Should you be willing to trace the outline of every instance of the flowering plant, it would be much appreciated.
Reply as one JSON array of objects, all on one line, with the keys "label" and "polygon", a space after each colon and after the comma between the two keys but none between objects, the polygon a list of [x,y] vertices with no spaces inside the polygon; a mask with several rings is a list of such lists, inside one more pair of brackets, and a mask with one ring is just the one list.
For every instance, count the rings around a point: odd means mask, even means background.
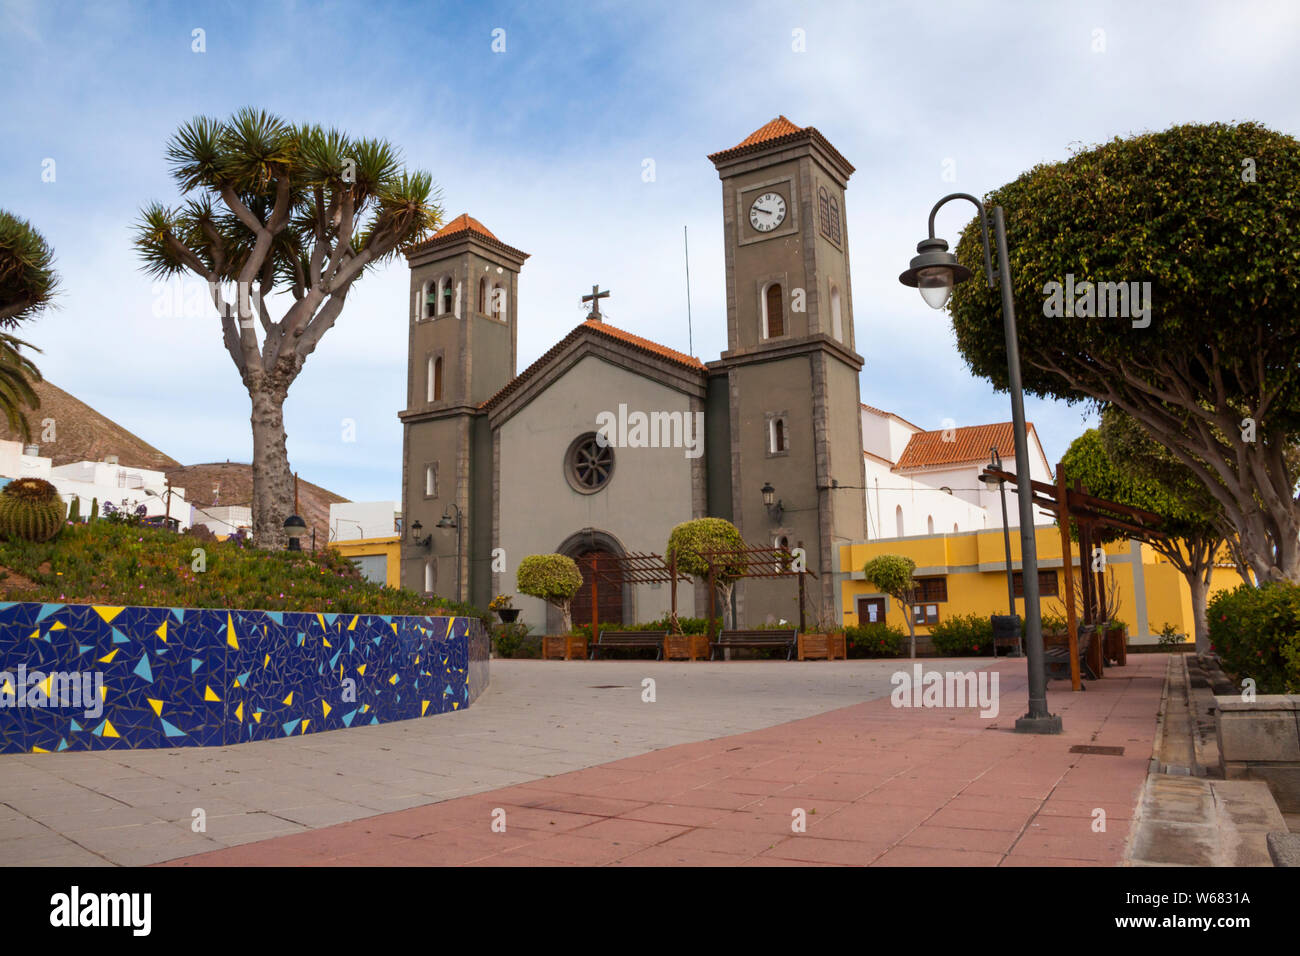
[{"label": "flowering plant", "polygon": [[493,598],[488,607],[489,611],[497,611],[505,609],[511,609],[513,606],[511,595],[500,594]]}]

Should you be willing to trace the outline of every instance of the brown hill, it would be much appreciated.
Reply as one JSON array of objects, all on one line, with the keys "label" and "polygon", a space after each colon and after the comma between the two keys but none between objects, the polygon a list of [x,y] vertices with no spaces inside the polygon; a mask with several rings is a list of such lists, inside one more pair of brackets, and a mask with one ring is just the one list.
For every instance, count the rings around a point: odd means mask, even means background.
[{"label": "brown hill", "polygon": [[[55,466],[81,461],[102,461],[106,456],[117,455],[121,466],[165,472],[173,485],[185,489],[188,501],[199,508],[211,506],[214,498],[213,489],[220,485],[219,505],[252,506],[252,470],[250,464],[216,463],[185,466],[48,381],[33,384],[41,403],[40,407],[26,412],[34,443],[39,444],[39,454],[52,459]],[[309,527],[303,546],[310,548],[311,530],[315,529],[318,548],[329,540],[328,505],[349,500],[309,482],[299,480],[300,513]],[[15,441],[22,440],[0,417],[0,438]],[[45,419],[54,419],[54,441],[41,442]]]},{"label": "brown hill", "polygon": [[[222,506],[252,506],[252,468],[250,464],[225,462],[170,467],[165,470],[172,485],[185,488],[187,500],[197,509],[208,508],[215,504]],[[308,527],[303,543],[304,548],[310,549],[312,529],[316,531],[316,544],[319,549],[329,541],[329,505],[349,500],[300,478],[298,485],[300,513]],[[219,495],[213,492],[219,487]]]},{"label": "brown hill", "polygon": [[[120,465],[127,467],[160,471],[179,466],[179,462],[150,445],[130,432],[48,381],[34,383],[34,389],[41,402],[40,407],[26,412],[33,442],[40,445],[40,454],[53,460],[54,467],[82,460],[101,461],[108,455],[118,455]],[[19,442],[21,437],[0,418],[0,438]],[[45,419],[53,419],[54,441],[42,441]]]}]

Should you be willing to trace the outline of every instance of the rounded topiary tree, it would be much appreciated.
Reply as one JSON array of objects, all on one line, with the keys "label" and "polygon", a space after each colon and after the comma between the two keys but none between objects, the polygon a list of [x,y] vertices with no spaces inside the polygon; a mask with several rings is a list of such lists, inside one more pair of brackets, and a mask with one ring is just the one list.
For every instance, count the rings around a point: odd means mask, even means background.
[{"label": "rounded topiary tree", "polygon": [[[668,561],[675,557],[677,570],[696,580],[707,580],[710,566],[700,552],[743,549],[745,544],[740,532],[731,522],[720,518],[700,518],[677,525],[670,533],[665,556]],[[731,619],[731,595],[736,581],[742,577],[747,569],[747,561],[742,554],[715,562],[714,580],[720,593],[727,627],[735,626]]]},{"label": "rounded topiary tree", "polygon": [[62,528],[66,507],[54,485],[47,481],[35,478],[20,478],[12,481],[0,491],[0,532],[9,538],[16,538],[36,542],[46,541],[56,536]]},{"label": "rounded topiary tree", "polygon": [[554,606],[561,612],[564,630],[566,634],[572,629],[571,600],[582,584],[582,575],[575,561],[566,555],[552,553],[525,557],[520,563],[517,572],[517,589],[520,593],[539,598]]},{"label": "rounded topiary tree", "polygon": [[910,557],[893,554],[884,554],[866,562],[863,568],[865,582],[873,585],[881,592],[895,599],[902,607],[909,634],[910,657],[915,658],[916,653],[914,613],[915,597],[915,582],[913,574],[917,565]]}]

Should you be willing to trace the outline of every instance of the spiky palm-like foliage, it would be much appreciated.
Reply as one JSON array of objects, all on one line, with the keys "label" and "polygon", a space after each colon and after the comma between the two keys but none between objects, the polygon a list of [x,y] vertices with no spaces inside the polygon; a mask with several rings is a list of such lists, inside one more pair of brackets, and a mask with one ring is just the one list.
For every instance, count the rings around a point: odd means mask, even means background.
[{"label": "spiky palm-like foliage", "polygon": [[[246,107],[226,120],[200,116],[181,126],[168,145],[166,154],[185,202],[174,208],[155,202],[143,208],[134,240],[146,273],[161,278],[189,272],[207,282],[227,349],[249,393],[253,408],[253,532],[259,546],[281,546],[284,540],[283,523],[292,506],[292,477],[285,448],[282,409],[287,392],[306,359],[339,316],[352,284],[368,269],[399,254],[439,225],[443,214],[429,173],[404,170],[397,149],[382,139],[358,138],[313,124],[294,125],[263,111]],[[277,322],[269,312],[268,299],[280,291],[291,293],[292,303]]]},{"label": "spiky palm-like foliage", "polygon": [[[0,209],[0,328],[13,329],[23,322],[35,317],[48,307],[57,290],[58,277],[53,268],[53,253],[48,243],[30,223]],[[23,409],[39,407],[39,401],[31,384],[41,379],[39,371],[29,358],[21,353],[20,348],[38,350],[7,332],[0,332],[0,410],[11,429],[19,434],[25,443],[32,436]]]},{"label": "spiky palm-like foliage", "polygon": [[49,482],[34,478],[20,478],[12,481],[0,491],[0,532],[10,539],[17,538],[29,541],[40,542],[50,540],[62,529],[65,512],[65,506],[55,487]]}]

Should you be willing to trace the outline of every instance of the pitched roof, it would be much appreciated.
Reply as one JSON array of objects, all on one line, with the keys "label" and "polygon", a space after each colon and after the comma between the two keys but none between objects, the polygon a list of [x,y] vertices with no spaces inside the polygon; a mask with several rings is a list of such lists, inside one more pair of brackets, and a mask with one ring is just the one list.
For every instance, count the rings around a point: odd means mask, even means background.
[{"label": "pitched roof", "polygon": [[861,407],[874,414],[879,416],[892,418],[918,431],[922,431],[921,428],[898,414],[871,406],[865,403],[860,402]]},{"label": "pitched roof", "polygon": [[487,244],[511,254],[517,258],[526,259],[529,255],[510,246],[499,239],[480,222],[467,214],[463,213],[447,223],[433,235],[409,247],[406,251],[408,257],[414,253],[423,251],[433,246],[463,238],[471,234]]},{"label": "pitched roof", "polygon": [[494,240],[498,238],[477,220],[465,213],[455,218],[445,225],[430,238],[435,239],[444,238],[463,231],[472,230]]},{"label": "pitched roof", "polygon": [[813,127],[799,127],[782,115],[780,115],[753,132],[734,147],[707,156],[715,165],[722,161],[733,159],[752,152],[760,152],[774,146],[791,145],[805,140],[814,142],[834,160],[842,164],[847,175],[854,173],[854,167]]},{"label": "pitched roof", "polygon": [[707,372],[706,366],[698,359],[596,320],[587,320],[575,328],[564,338],[487,400],[480,405],[480,409],[486,409],[498,403],[528,381],[579,338],[592,334],[602,335],[674,362],[697,372]]},{"label": "pitched roof", "polygon": [[[1005,423],[960,427],[953,429],[922,431],[912,436],[895,466],[895,470],[964,464],[974,462],[987,462],[991,447],[997,447],[1004,461],[1014,457],[1013,423]],[[1037,438],[1033,424],[1028,422],[1028,431],[1037,444]],[[945,433],[951,436],[949,440],[944,440]]]}]

